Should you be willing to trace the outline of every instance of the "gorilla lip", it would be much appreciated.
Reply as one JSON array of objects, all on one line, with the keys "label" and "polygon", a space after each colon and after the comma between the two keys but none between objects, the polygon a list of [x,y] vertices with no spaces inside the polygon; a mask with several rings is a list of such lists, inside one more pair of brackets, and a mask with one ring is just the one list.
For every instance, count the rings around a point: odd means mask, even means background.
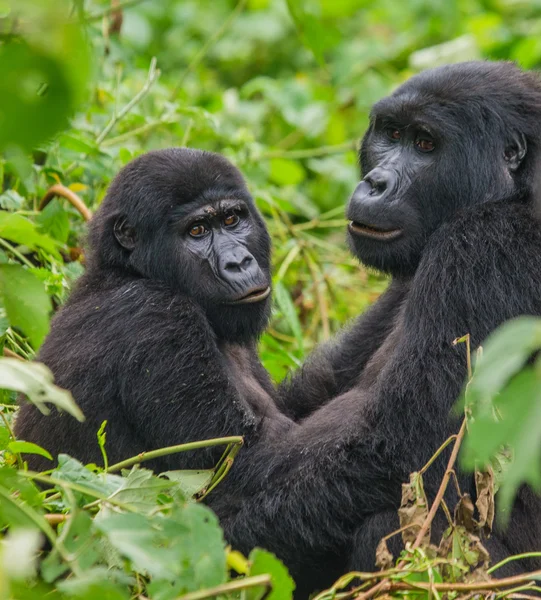
[{"label": "gorilla lip", "polygon": [[244,296],[238,299],[228,302],[228,304],[233,305],[254,303],[259,302],[267,298],[271,291],[270,285],[266,287],[254,289]]},{"label": "gorilla lip", "polygon": [[350,232],[353,234],[377,240],[386,241],[390,241],[396,239],[402,234],[402,230],[400,229],[385,230],[354,221],[351,221],[348,227]]}]

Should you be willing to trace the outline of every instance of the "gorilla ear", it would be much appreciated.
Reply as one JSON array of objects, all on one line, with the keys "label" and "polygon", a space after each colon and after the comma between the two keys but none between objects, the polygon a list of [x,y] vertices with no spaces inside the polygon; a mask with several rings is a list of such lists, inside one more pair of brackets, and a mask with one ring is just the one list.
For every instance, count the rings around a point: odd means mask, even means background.
[{"label": "gorilla ear", "polygon": [[116,239],[121,246],[126,249],[131,251],[135,248],[136,238],[136,233],[134,228],[130,226],[126,217],[122,216],[117,219],[114,224],[113,231]]},{"label": "gorilla ear", "polygon": [[505,160],[508,166],[509,170],[513,172],[517,170],[525,157],[527,150],[527,141],[525,135],[522,133],[516,133],[512,138],[506,148],[504,154]]}]

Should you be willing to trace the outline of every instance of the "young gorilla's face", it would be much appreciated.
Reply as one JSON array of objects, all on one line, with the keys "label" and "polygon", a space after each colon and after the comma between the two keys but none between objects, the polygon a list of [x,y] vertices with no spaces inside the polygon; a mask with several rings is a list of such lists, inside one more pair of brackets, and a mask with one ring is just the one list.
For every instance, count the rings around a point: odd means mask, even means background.
[{"label": "young gorilla's face", "polygon": [[265,329],[270,313],[270,240],[267,230],[238,170],[220,155],[185,149],[173,149],[148,154],[134,161],[128,178],[128,172],[121,173],[111,190],[124,187],[119,203],[124,209],[114,222],[113,229],[117,243],[127,252],[127,267],[148,278],[159,280],[191,298],[203,308],[218,337],[225,340],[243,342],[256,337]]},{"label": "young gorilla's face", "polygon": [[514,85],[505,86],[505,80],[516,76],[521,71],[508,65],[484,63],[467,63],[428,71],[411,79],[390,96],[377,103],[373,108],[370,126],[363,140],[361,151],[362,180],[353,193],[347,209],[349,240],[353,253],[364,263],[395,275],[411,275],[415,270],[428,238],[443,223],[463,208],[491,200],[503,199],[521,187],[523,176],[518,170],[526,154],[526,140],[507,105],[519,92]]}]

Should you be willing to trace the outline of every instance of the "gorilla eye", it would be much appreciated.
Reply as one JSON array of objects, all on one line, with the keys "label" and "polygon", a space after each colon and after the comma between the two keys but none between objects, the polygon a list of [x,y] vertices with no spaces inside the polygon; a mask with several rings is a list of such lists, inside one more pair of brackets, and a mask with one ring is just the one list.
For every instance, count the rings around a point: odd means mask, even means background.
[{"label": "gorilla eye", "polygon": [[234,213],[230,213],[224,217],[223,224],[227,227],[233,227],[237,225],[238,224],[240,220],[238,216]]},{"label": "gorilla eye", "polygon": [[388,128],[386,131],[387,136],[392,140],[397,141],[401,139],[401,131],[398,129],[392,128]]},{"label": "gorilla eye", "polygon": [[418,149],[423,152],[431,152],[435,147],[434,141],[428,138],[418,137],[415,141],[415,143]]},{"label": "gorilla eye", "polygon": [[205,224],[201,223],[197,223],[193,225],[192,225],[189,231],[190,236],[197,238],[206,235],[209,231],[209,230]]}]

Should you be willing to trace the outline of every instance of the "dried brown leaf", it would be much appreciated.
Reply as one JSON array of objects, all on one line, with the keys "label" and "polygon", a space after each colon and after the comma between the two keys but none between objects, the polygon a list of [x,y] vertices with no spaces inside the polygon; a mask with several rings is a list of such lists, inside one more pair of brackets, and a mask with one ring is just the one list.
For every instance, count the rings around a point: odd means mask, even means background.
[{"label": "dried brown leaf", "polygon": [[473,502],[469,494],[464,494],[456,505],[454,518],[456,525],[463,526],[467,531],[472,533],[476,531],[477,527],[477,523],[474,517],[474,507]]},{"label": "dried brown leaf", "polygon": [[391,552],[389,551],[385,537],[379,541],[376,551],[376,566],[381,569],[387,569],[392,567],[394,563],[394,558]]},{"label": "dried brown leaf", "polygon": [[485,471],[475,471],[475,477],[476,493],[477,499],[475,505],[479,515],[478,527],[487,535],[491,534],[495,511],[495,506],[494,497],[495,493],[494,480],[494,470],[489,466]]},{"label": "dried brown leaf", "polygon": [[[400,522],[400,527],[405,529],[401,532],[404,544],[414,542],[418,533],[426,519],[428,515],[428,502],[424,489],[422,476],[419,472],[410,473],[410,483],[402,485],[402,496],[401,505],[398,511]],[[423,539],[424,544],[428,544],[430,540],[430,528]]]}]

